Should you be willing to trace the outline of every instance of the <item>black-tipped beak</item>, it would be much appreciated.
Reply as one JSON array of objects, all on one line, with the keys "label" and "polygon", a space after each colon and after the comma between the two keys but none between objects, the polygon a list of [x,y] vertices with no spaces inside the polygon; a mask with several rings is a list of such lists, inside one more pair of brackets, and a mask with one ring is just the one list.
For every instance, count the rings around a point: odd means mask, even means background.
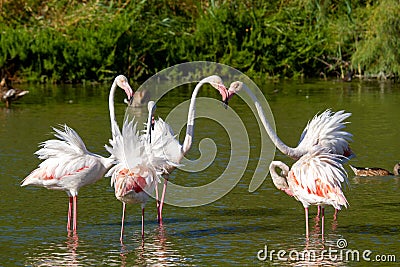
[{"label": "black-tipped beak", "polygon": [[228,106],[228,102],[229,100],[227,97],[223,102],[223,106],[226,110]]},{"label": "black-tipped beak", "polygon": [[132,105],[134,97],[132,95],[131,98],[129,100],[129,105]]}]

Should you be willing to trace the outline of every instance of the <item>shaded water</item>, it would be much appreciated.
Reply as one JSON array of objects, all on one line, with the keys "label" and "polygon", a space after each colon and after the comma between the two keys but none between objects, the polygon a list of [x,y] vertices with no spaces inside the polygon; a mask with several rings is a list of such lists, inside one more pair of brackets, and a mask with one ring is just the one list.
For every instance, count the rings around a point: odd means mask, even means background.
[{"label": "shaded water", "polygon": [[[327,208],[325,243],[318,234],[320,224],[314,221],[316,209],[310,208],[311,238],[307,243],[304,236],[304,212],[300,203],[275,189],[269,177],[256,192],[248,193],[248,185],[256,167],[259,148],[259,135],[257,123],[244,103],[238,97],[231,100],[230,105],[243,119],[251,141],[250,159],[244,176],[231,192],[219,200],[209,205],[194,208],[164,207],[164,227],[157,226],[155,200],[150,200],[146,207],[145,240],[142,245],[140,234],[140,207],[128,204],[125,243],[122,247],[119,241],[121,203],[116,200],[107,178],[80,190],[79,201],[78,236],[68,236],[66,230],[67,197],[65,193],[32,187],[19,188],[20,181],[40,163],[33,154],[39,142],[52,138],[51,127],[64,122],[79,132],[91,152],[106,155],[103,146],[110,136],[107,102],[108,88],[104,85],[80,87],[33,87],[30,94],[10,109],[0,108],[1,165],[0,170],[0,266],[123,266],[148,265],[168,266],[229,265],[311,265],[307,260],[278,260],[278,250],[287,251],[283,258],[294,257],[306,249],[315,252],[318,258],[314,265],[334,266],[367,266],[379,256],[387,259],[393,255],[400,261],[400,242],[399,224],[400,218],[399,177],[366,178],[354,177],[347,165],[351,187],[344,191],[351,206],[339,213],[338,222],[332,220],[333,208]],[[352,113],[348,130],[354,135],[352,148],[357,155],[350,163],[361,166],[377,166],[390,169],[400,160],[399,128],[397,124],[400,110],[400,88],[398,84],[354,81],[350,83],[314,81],[285,82],[260,86],[271,107],[279,136],[288,144],[294,146],[307,122],[318,112],[331,108],[335,110],[344,109]],[[200,173],[188,173],[177,170],[171,176],[173,183],[193,186],[205,183],[220,174],[229,160],[229,143],[224,130],[206,119],[198,119],[196,123],[195,143],[188,157],[195,158],[199,155],[197,147],[200,140],[206,137],[214,139],[218,147],[217,162]],[[191,90],[183,89],[169,94],[158,103],[157,115],[164,118],[172,107],[189,98]],[[338,239],[345,239],[348,245],[331,256],[321,256],[322,250],[337,249]],[[121,124],[125,111],[124,104],[116,104],[116,114]],[[346,250],[359,251],[359,260],[344,256]],[[257,259],[257,253],[266,248],[269,252],[264,262]],[[143,108],[135,113],[138,119],[143,120],[147,110]],[[362,256],[367,249],[372,253],[367,255],[372,261],[368,263]],[[292,163],[278,152],[275,158]],[[117,92],[116,102],[122,103],[122,92]],[[396,263],[380,263],[379,266],[395,266]],[[216,94],[202,94],[216,98]]]}]

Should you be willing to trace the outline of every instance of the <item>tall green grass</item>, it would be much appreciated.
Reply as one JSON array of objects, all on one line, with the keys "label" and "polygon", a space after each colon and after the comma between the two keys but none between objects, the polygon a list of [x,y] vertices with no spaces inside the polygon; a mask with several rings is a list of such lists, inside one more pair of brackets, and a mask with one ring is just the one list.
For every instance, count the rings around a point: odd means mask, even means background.
[{"label": "tall green grass", "polygon": [[271,77],[334,76],[341,77],[346,70],[354,69],[373,74],[382,73],[399,76],[399,27],[400,23],[398,1],[394,0],[370,1],[330,0],[242,1],[238,0],[204,1],[183,0],[179,1],[157,0],[104,1],[98,0],[77,1],[57,0],[37,1],[7,0],[2,2],[0,22],[0,67],[2,71],[29,81],[40,82],[74,82],[107,80],[119,73],[123,73],[136,80],[142,80],[162,69],[178,63],[197,60],[208,60],[230,65],[253,77],[264,78]]}]

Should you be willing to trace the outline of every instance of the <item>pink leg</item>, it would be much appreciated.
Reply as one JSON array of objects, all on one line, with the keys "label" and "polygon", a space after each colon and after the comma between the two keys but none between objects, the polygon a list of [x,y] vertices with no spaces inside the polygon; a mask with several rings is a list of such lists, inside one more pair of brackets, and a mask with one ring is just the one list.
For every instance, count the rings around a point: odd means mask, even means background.
[{"label": "pink leg", "polygon": [[162,195],[160,204],[159,209],[159,223],[162,224],[162,212],[164,201],[166,191],[168,180],[169,179],[165,179],[164,181],[164,185]]},{"label": "pink leg", "polygon": [[324,207],[321,207],[321,226],[322,240],[324,240]]},{"label": "pink leg", "polygon": [[319,217],[320,215],[321,207],[319,206],[317,206],[317,215],[315,216]]},{"label": "pink leg", "polygon": [[310,238],[309,237],[309,233],[308,220],[308,208],[305,208],[305,213],[306,227],[306,239]]},{"label": "pink leg", "polygon": [[73,215],[74,213],[73,218],[73,231],[76,232],[77,230],[77,196],[74,196],[73,199]]},{"label": "pink leg", "polygon": [[120,241],[122,244],[123,240],[124,226],[125,210],[126,205],[123,201],[122,219],[121,228]]},{"label": "pink leg", "polygon": [[144,240],[144,208],[142,208],[142,227],[141,232],[142,236],[142,240]]},{"label": "pink leg", "polygon": [[335,210],[333,218],[335,222],[337,219],[338,210],[336,208]]},{"label": "pink leg", "polygon": [[71,222],[72,212],[73,197],[69,197],[69,206],[68,210],[67,225],[67,231],[70,231]]},{"label": "pink leg", "polygon": [[160,222],[160,214],[159,209],[160,205],[158,193],[158,183],[156,183],[155,192],[156,196],[156,200],[157,214],[157,221]]}]

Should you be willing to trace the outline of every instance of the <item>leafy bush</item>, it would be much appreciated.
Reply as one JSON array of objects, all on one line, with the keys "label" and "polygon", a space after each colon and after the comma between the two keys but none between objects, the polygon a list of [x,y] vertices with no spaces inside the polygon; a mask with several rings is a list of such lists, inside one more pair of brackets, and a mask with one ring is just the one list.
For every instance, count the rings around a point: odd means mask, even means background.
[{"label": "leafy bush", "polygon": [[166,0],[96,1],[15,0],[3,2],[0,20],[0,70],[27,80],[45,82],[74,82],[106,80],[118,73],[123,73],[136,80],[144,79],[164,68],[183,62],[199,60],[214,61],[232,66],[254,77],[290,77],[328,75],[342,76],[347,69],[357,68],[372,73],[382,72],[398,75],[400,71],[399,62],[399,6],[396,0],[383,0],[374,6],[369,1],[331,0],[241,1],[237,0],[201,1],[182,0],[178,2]]}]

